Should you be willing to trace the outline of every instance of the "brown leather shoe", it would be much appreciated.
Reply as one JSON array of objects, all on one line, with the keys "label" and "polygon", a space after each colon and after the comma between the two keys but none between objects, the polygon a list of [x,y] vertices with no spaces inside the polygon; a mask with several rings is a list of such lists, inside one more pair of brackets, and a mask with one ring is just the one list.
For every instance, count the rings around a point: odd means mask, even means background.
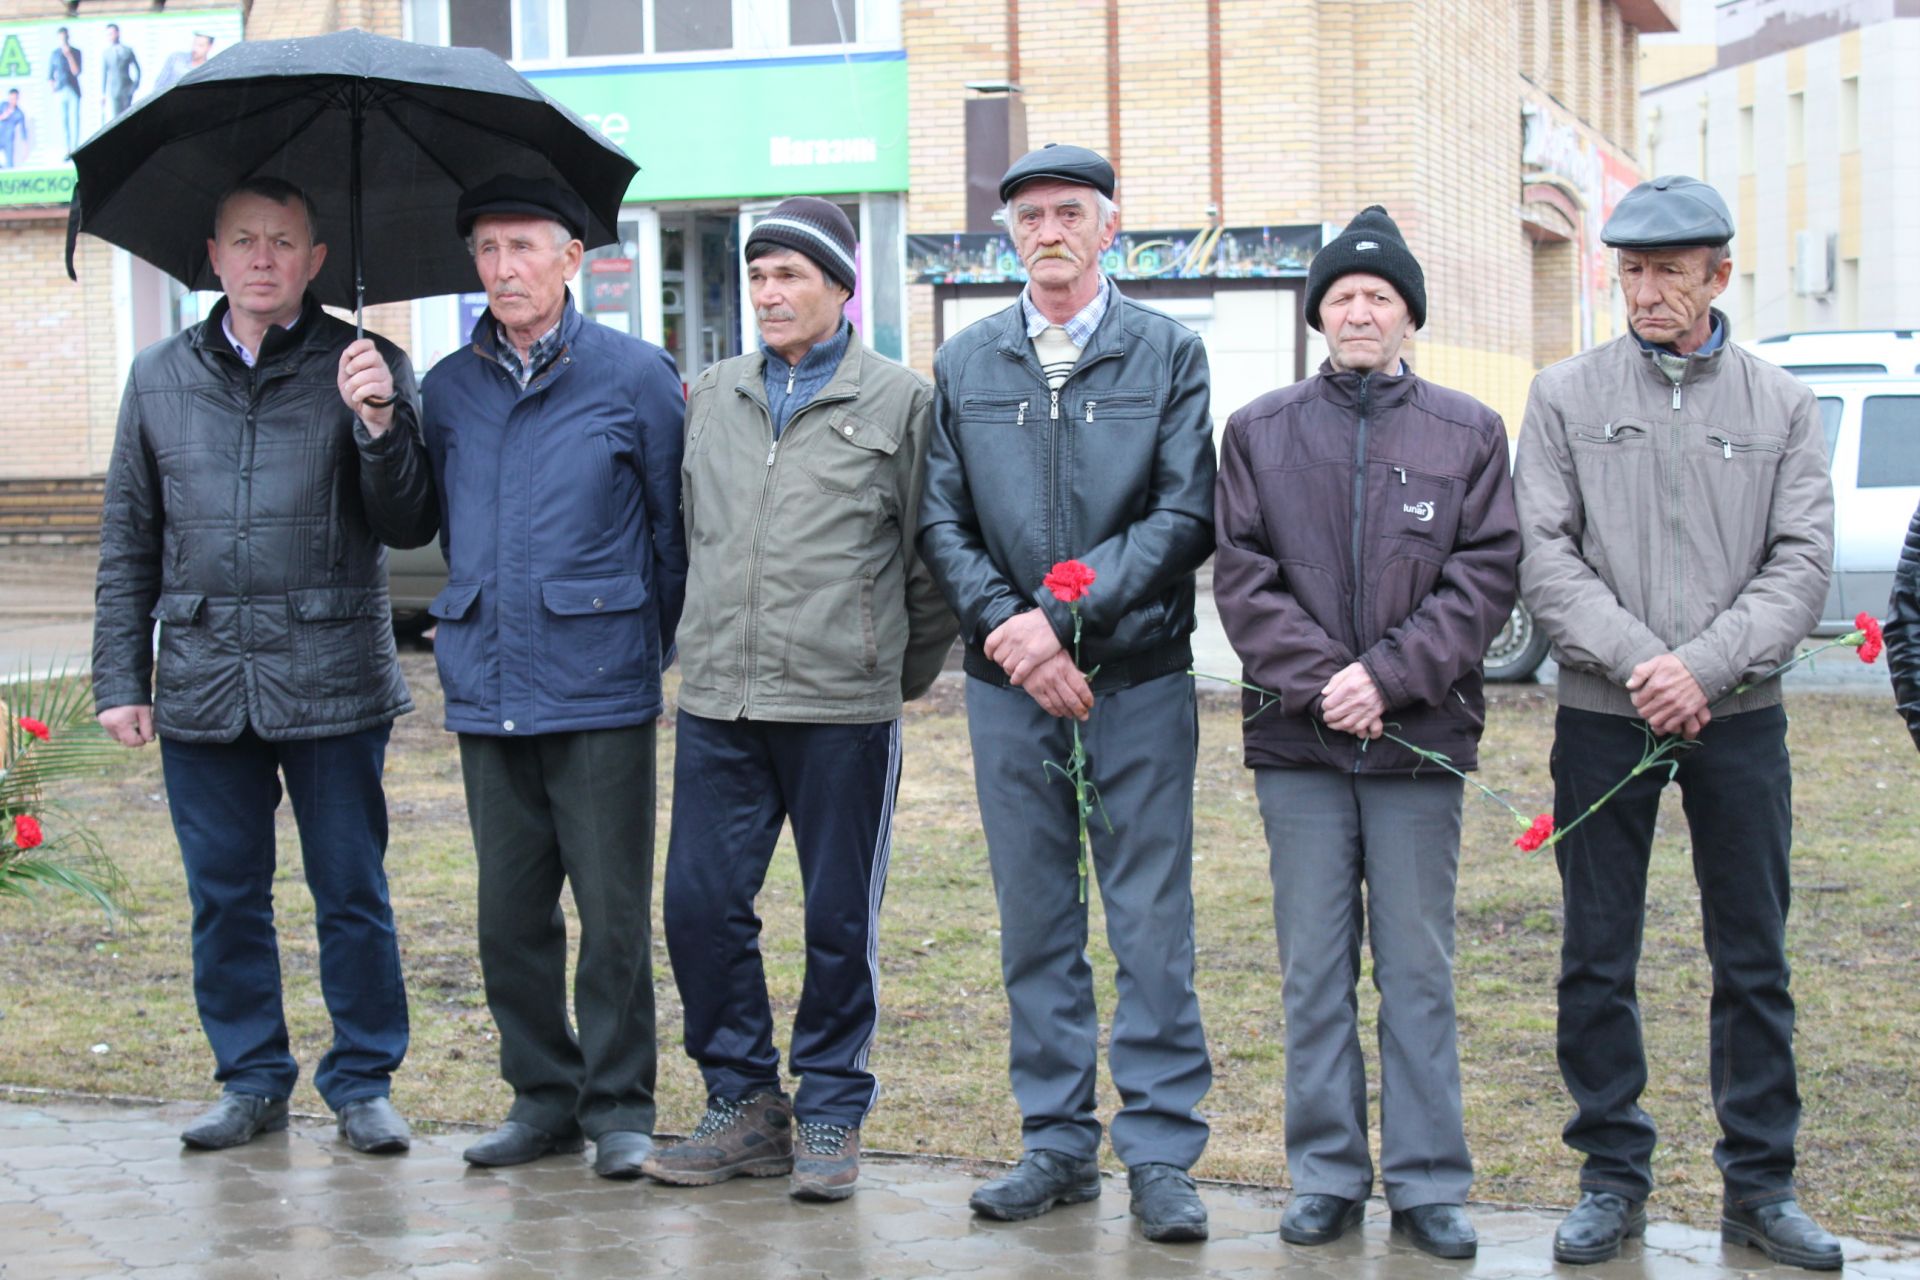
[{"label": "brown leather shoe", "polygon": [[670,1147],[658,1148],[641,1164],[641,1173],[658,1181],[681,1186],[707,1186],[739,1176],[764,1177],[786,1175],[794,1169],[791,1103],[782,1093],[762,1091],[741,1099],[710,1098],[705,1117],[687,1139]]},{"label": "brown leather shoe", "polygon": [[790,1192],[793,1198],[806,1201],[839,1201],[854,1195],[859,1175],[859,1128],[829,1122],[803,1121],[798,1124],[798,1138]]}]

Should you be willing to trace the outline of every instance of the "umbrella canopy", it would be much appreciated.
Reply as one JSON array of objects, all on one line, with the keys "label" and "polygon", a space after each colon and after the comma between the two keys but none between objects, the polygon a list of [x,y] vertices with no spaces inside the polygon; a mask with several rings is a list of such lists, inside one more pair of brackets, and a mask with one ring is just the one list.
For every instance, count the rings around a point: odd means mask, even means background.
[{"label": "umbrella canopy", "polygon": [[[274,176],[303,187],[318,208],[318,238],[332,250],[311,289],[322,302],[344,308],[476,289],[473,263],[454,226],[455,207],[463,191],[503,172],[560,182],[581,197],[589,208],[588,248],[615,241],[618,205],[638,168],[621,150],[484,49],[432,47],[352,30],[316,37],[241,43],[218,55],[97,133],[72,155],[78,173],[68,228],[67,270],[72,277],[74,244],[82,230],[125,248],[195,289],[220,289],[206,252],[217,199],[243,178]],[[364,273],[364,296],[356,294],[356,269]]]}]

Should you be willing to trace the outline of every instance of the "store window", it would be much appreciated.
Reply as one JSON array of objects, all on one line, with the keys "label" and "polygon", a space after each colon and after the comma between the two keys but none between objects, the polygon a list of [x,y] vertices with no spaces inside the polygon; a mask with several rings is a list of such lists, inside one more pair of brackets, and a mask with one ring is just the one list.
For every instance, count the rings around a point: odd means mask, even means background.
[{"label": "store window", "polygon": [[509,60],[534,63],[562,59],[707,53],[753,54],[790,47],[808,48],[857,43],[891,45],[899,42],[899,0],[404,0],[407,38],[426,43],[485,48]]},{"label": "store window", "polygon": [[854,0],[788,0],[789,16],[789,44],[797,46],[827,44],[854,43],[857,37]]}]

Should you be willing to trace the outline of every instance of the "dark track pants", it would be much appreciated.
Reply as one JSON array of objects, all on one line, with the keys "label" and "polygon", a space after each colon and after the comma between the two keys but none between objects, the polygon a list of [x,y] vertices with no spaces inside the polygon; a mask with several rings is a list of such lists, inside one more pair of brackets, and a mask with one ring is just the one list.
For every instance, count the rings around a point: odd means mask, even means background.
[{"label": "dark track pants", "polygon": [[678,712],[674,796],[663,904],[668,949],[685,1012],[685,1049],[701,1068],[710,1096],[734,1098],[779,1086],[780,1072],[759,944],[761,922],[754,909],[783,823],[791,819],[803,884],[807,963],[789,1050],[790,1071],[803,1080],[794,1101],[799,1118],[858,1126],[877,1097],[877,1080],[866,1070],[878,1016],[878,919],[885,886],[901,757],[901,723],[815,724],[708,719]]}]

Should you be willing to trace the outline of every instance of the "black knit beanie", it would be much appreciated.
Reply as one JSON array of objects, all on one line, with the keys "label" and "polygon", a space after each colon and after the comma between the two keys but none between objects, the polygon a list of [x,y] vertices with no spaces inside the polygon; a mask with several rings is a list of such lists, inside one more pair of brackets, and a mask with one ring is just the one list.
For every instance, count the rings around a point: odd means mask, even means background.
[{"label": "black knit beanie", "polygon": [[1423,270],[1406,245],[1397,226],[1382,206],[1375,204],[1361,211],[1338,236],[1318,251],[1310,262],[1305,310],[1308,324],[1316,330],[1322,329],[1318,308],[1332,284],[1342,276],[1357,273],[1372,274],[1391,282],[1407,304],[1416,329],[1424,326],[1426,302]]},{"label": "black knit beanie", "polygon": [[829,279],[841,284],[849,294],[857,294],[856,234],[850,220],[836,204],[818,197],[802,196],[785,199],[751,229],[744,250],[745,261],[751,262],[756,256],[756,250],[774,247],[798,251],[816,263]]}]

